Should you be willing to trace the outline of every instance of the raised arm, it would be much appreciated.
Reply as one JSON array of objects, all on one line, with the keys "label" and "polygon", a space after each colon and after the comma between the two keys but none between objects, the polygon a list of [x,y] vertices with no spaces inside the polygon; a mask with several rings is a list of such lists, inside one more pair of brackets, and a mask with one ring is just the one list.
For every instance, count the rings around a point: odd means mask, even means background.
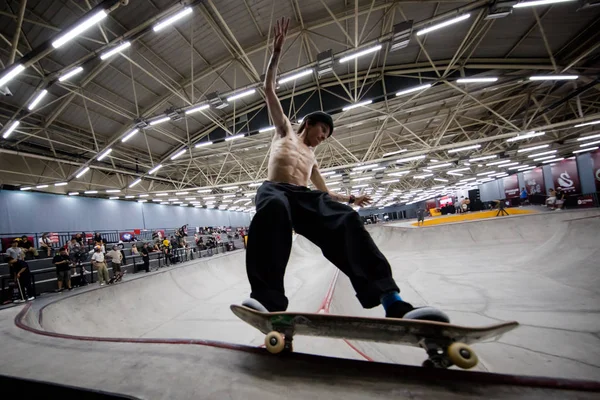
[{"label": "raised arm", "polygon": [[[324,179],[319,170],[317,164],[314,164],[311,174],[311,180],[317,189],[327,193],[331,196],[334,200],[347,203],[351,200],[351,196],[339,194],[335,192],[329,191],[327,187]],[[353,204],[359,206],[363,206],[371,204],[371,198],[366,195],[362,195],[354,198]]]},{"label": "raised arm", "polygon": [[274,30],[274,39],[271,59],[270,59],[265,78],[264,86],[267,104],[270,116],[273,121],[276,128],[276,132],[282,137],[286,135],[291,128],[289,121],[284,113],[281,105],[276,93],[276,85],[277,69],[283,45],[289,24],[289,19],[285,20],[277,20]]}]

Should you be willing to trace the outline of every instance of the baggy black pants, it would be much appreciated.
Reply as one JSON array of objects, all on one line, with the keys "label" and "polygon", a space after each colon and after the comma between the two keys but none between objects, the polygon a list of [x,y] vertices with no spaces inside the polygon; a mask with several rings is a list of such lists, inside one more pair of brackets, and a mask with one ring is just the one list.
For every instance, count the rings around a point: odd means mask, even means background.
[{"label": "baggy black pants", "polygon": [[324,192],[290,184],[266,181],[258,190],[256,197],[256,213],[249,228],[246,258],[247,272],[251,287],[251,297],[257,300],[270,311],[283,311],[287,309],[288,303],[284,288],[284,276],[292,245],[292,229],[304,236],[321,248],[324,256],[350,278],[358,299],[364,308],[372,308],[380,304],[380,296],[385,293],[399,290],[393,279],[389,263],[376,246],[357,213],[350,207],[332,199],[330,195]]}]

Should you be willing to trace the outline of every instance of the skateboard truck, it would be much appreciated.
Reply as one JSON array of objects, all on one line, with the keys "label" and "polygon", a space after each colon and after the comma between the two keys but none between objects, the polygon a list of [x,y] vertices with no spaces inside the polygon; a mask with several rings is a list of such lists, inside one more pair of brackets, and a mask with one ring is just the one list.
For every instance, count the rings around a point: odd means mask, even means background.
[{"label": "skateboard truck", "polygon": [[424,338],[418,344],[427,351],[429,358],[422,363],[422,367],[444,368],[448,368],[454,365],[464,369],[468,369],[474,367],[478,362],[478,358],[474,351],[466,344],[458,342],[447,342],[442,345],[440,342]]}]

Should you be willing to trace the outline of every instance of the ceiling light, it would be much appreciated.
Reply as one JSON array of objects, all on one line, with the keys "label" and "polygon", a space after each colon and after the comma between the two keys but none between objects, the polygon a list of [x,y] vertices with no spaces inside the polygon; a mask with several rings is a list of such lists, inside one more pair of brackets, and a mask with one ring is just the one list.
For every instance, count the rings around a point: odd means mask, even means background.
[{"label": "ceiling light", "polygon": [[388,180],[380,182],[380,184],[389,184],[399,182],[399,179],[391,179],[393,180]]},{"label": "ceiling light", "polygon": [[166,205],[171,204],[167,201],[166,202],[162,202],[159,204],[163,205]]},{"label": "ceiling light", "polygon": [[484,156],[471,159],[469,159],[469,162],[474,162],[479,161],[496,158],[498,156],[496,155],[490,155],[488,156]]},{"label": "ceiling light", "polygon": [[210,108],[210,106],[209,104],[205,104],[187,110],[186,109],[185,114],[190,114],[202,111]]},{"label": "ceiling light", "polygon": [[600,138],[600,134],[598,134],[594,135],[588,136],[577,138],[577,141],[582,141],[589,140],[593,139]]},{"label": "ceiling light", "polygon": [[79,192],[69,192],[68,195],[70,196],[74,196],[79,195]]},{"label": "ceiling light", "polygon": [[547,160],[543,161],[544,165],[546,163],[550,163],[564,160],[564,157],[558,157],[560,158],[556,158],[551,160]]},{"label": "ceiling light", "polygon": [[512,142],[520,140],[523,140],[539,136],[545,135],[545,132],[537,132],[533,131],[522,135],[520,135],[507,139],[507,142]]},{"label": "ceiling light", "polygon": [[256,92],[256,89],[250,89],[245,91],[244,91],[234,95],[227,98],[227,102],[234,101],[241,98],[252,95],[253,94]]},{"label": "ceiling light", "polygon": [[364,170],[371,169],[378,166],[380,164],[372,164],[368,165],[360,166],[352,168],[352,171],[360,171]]},{"label": "ceiling light", "polygon": [[18,126],[20,123],[20,121],[14,121],[7,129],[3,135],[4,140],[5,139],[9,137],[12,133]]},{"label": "ceiling light", "polygon": [[100,55],[101,60],[105,60],[122,51],[131,46],[131,44],[128,40],[115,48],[104,53]]},{"label": "ceiling light", "polygon": [[525,167],[517,169],[517,172],[521,172],[529,170],[534,169],[537,167],[535,166],[528,166],[526,167]]},{"label": "ceiling light", "polygon": [[162,117],[151,121],[150,120],[149,125],[153,126],[170,120],[170,117],[166,116],[167,117]]},{"label": "ceiling light", "polygon": [[300,78],[308,75],[312,74],[313,70],[314,69],[308,69],[285,77],[280,79],[277,84],[283,84]]},{"label": "ceiling light", "polygon": [[469,18],[470,18],[470,14],[465,14],[460,16],[443,22],[439,24],[433,25],[417,32],[416,35],[419,36],[445,27],[465,20]]},{"label": "ceiling light", "polygon": [[90,167],[85,167],[84,169],[79,172],[76,176],[76,178],[80,178],[82,176],[90,170]]},{"label": "ceiling light", "polygon": [[426,174],[422,175],[416,175],[412,177],[415,179],[425,179],[425,178],[433,176],[433,174]]},{"label": "ceiling light", "polygon": [[432,180],[442,182],[448,182],[448,180],[447,179],[439,178],[435,178]]},{"label": "ceiling light", "polygon": [[110,189],[105,191],[107,192],[105,193],[118,193],[122,191],[118,189]]},{"label": "ceiling light", "polygon": [[141,182],[141,178],[138,178],[129,185],[129,188],[131,188],[140,183]]},{"label": "ceiling light", "polygon": [[539,149],[547,148],[551,145],[548,144],[544,144],[546,145],[541,145],[525,148],[517,150],[518,153],[527,152]]},{"label": "ceiling light", "polygon": [[382,47],[382,45],[378,45],[371,47],[346,56],[345,56],[339,60],[340,64],[360,57],[369,54],[379,51]]},{"label": "ceiling light", "polygon": [[458,168],[460,169],[456,169],[448,171],[447,173],[454,173],[464,171],[470,171],[470,168]]},{"label": "ceiling light", "polygon": [[192,8],[190,7],[186,7],[170,17],[159,23],[153,27],[154,32],[157,32],[163,29],[184,17],[192,13]]},{"label": "ceiling light", "polygon": [[197,190],[197,193],[209,193],[213,190],[211,189],[204,189],[200,190]]},{"label": "ceiling light", "polygon": [[478,78],[463,78],[457,79],[456,83],[480,83],[495,82],[499,79],[496,77],[482,77]]},{"label": "ceiling light", "polygon": [[186,191],[183,192],[177,192],[174,194],[178,196],[182,195],[186,195],[190,193]]},{"label": "ceiling light", "polygon": [[84,194],[96,194],[99,192],[95,190],[91,190],[89,191],[84,191]]},{"label": "ceiling light", "polygon": [[120,141],[125,142],[128,140],[140,131],[136,128],[131,131]]},{"label": "ceiling light", "polygon": [[396,93],[396,97],[401,96],[415,92],[427,89],[431,87],[433,85],[429,84],[423,84],[425,85],[421,85],[407,89],[400,91]]},{"label": "ceiling light", "polygon": [[386,169],[388,167],[376,167],[378,168],[373,168],[372,171],[381,171]]},{"label": "ceiling light", "polygon": [[55,187],[62,186],[64,186],[68,184],[68,182],[62,182],[54,184]]},{"label": "ceiling light", "polygon": [[150,195],[148,194],[140,194],[138,197],[142,198],[147,197]]},{"label": "ceiling light", "polygon": [[100,161],[110,154],[112,152],[112,148],[109,148],[98,157],[97,160]]},{"label": "ceiling light", "polygon": [[381,157],[385,158],[385,157],[397,154],[403,153],[409,150],[405,149],[401,149],[396,151],[383,154],[384,155]]},{"label": "ceiling light", "polygon": [[369,180],[373,179],[373,177],[359,177],[361,178],[356,178],[351,181],[356,182],[357,182]]},{"label": "ceiling light", "polygon": [[553,154],[557,152],[557,150],[549,150],[551,151],[547,151],[539,153],[528,155],[529,158],[533,158],[550,154]]},{"label": "ceiling light", "polygon": [[82,72],[83,70],[84,69],[80,66],[73,69],[58,78],[59,81],[62,82],[69,79],[75,75],[76,75]]},{"label": "ceiling light", "polygon": [[400,163],[413,161],[418,160],[424,159],[427,157],[424,155],[418,155],[420,156],[416,156],[400,159],[396,160],[396,163]]},{"label": "ceiling light", "polygon": [[452,153],[469,150],[480,148],[482,146],[479,144],[475,145],[473,145],[455,149],[451,149],[447,150],[448,153]]},{"label": "ceiling light", "polygon": [[430,165],[426,168],[430,169],[434,169],[446,167],[454,165],[451,163],[442,163],[444,164],[440,164]]},{"label": "ceiling light", "polygon": [[102,20],[108,15],[106,10],[100,10],[87,18],[65,33],[61,35],[51,43],[54,48],[59,48],[74,38],[87,30]]},{"label": "ceiling light", "polygon": [[210,145],[214,143],[211,141],[207,141],[209,142],[202,142],[195,145],[195,148],[205,147]]},{"label": "ceiling light", "polygon": [[27,107],[30,111],[34,110],[34,109],[41,100],[45,97],[48,92],[45,88],[44,90],[40,91],[40,92],[34,99]]},{"label": "ceiling light", "polygon": [[231,141],[242,138],[246,135],[244,134],[239,134],[237,135],[229,136],[225,138],[225,141]]},{"label": "ceiling light", "polygon": [[256,187],[262,185],[262,181],[261,183],[253,183],[247,185],[250,187]]},{"label": "ceiling light", "polygon": [[598,146],[595,147],[586,148],[582,149],[573,151],[574,154],[576,154],[588,151],[600,149],[599,148]]},{"label": "ceiling light", "polygon": [[511,162],[513,163],[502,164],[504,165],[499,165],[499,167],[505,168],[509,167],[520,164],[517,162]]},{"label": "ceiling light", "polygon": [[115,200],[120,198],[117,196],[113,196],[115,197],[109,197],[110,200]]},{"label": "ceiling light", "polygon": [[41,189],[46,188],[50,185],[44,184],[46,185],[40,185],[36,186],[36,189]]},{"label": "ceiling light", "polygon": [[409,173],[411,171],[398,171],[400,172],[396,172],[388,173],[387,176],[403,176]]},{"label": "ceiling light", "polygon": [[8,71],[5,75],[0,78],[0,87],[4,86],[10,81],[22,72],[25,68],[22,64],[17,64]]},{"label": "ceiling light", "polygon": [[575,0],[534,0],[532,1],[527,1],[518,3],[514,5],[513,4],[513,8],[522,8],[535,6],[552,4],[557,3],[570,2]]},{"label": "ceiling light", "polygon": [[223,187],[220,189],[225,190],[235,190],[239,188],[239,186],[231,186],[229,187]]},{"label": "ceiling light", "polygon": [[534,158],[533,161],[536,162],[545,160],[555,158],[555,155],[550,155],[548,156],[541,157],[537,158]]},{"label": "ceiling light", "polygon": [[178,201],[178,198],[169,198],[168,201],[173,202]]},{"label": "ceiling light", "polygon": [[558,80],[574,80],[578,78],[578,75],[539,75],[537,76],[530,76],[528,80],[535,81]]},{"label": "ceiling light", "polygon": [[127,195],[126,197],[125,195],[125,199],[131,199],[135,197],[136,196],[131,195]]},{"label": "ceiling light", "polygon": [[166,196],[169,194],[167,193],[157,193],[156,196]]},{"label": "ceiling light", "polygon": [[161,168],[162,168],[162,164],[159,164],[157,165],[149,171],[148,170],[148,174],[150,174],[150,175],[155,173],[156,172]]},{"label": "ceiling light", "polygon": [[600,141],[592,141],[594,142],[590,142],[582,144],[579,146],[581,147],[594,146],[592,145],[600,144]]},{"label": "ceiling light", "polygon": [[148,201],[149,200],[144,199],[143,200],[139,200],[136,202],[140,203],[144,203]]},{"label": "ceiling light", "polygon": [[592,125],[600,124],[600,120],[596,120],[594,121],[588,122],[579,124],[574,126],[574,128],[582,127]]},{"label": "ceiling light", "polygon": [[203,200],[212,200],[217,198],[215,196],[211,196],[209,197],[204,197]]},{"label": "ceiling light", "polygon": [[275,130],[275,126],[270,126],[265,128],[259,129],[259,133],[262,133]]},{"label": "ceiling light", "polygon": [[372,102],[372,100],[368,100],[364,101],[347,106],[342,109],[344,112],[349,110],[367,105],[371,104]]},{"label": "ceiling light", "polygon": [[170,157],[172,158],[169,159],[174,160],[178,158],[186,152],[188,150],[185,148],[181,150],[172,156]]},{"label": "ceiling light", "polygon": [[515,165],[517,166],[512,166],[507,169],[511,170],[515,170],[516,169],[528,167],[530,165]]}]

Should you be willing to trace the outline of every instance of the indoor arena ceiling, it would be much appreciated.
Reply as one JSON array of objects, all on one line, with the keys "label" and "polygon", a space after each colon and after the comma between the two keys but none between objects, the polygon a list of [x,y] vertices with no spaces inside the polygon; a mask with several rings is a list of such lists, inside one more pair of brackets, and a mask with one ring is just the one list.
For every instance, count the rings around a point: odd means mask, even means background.
[{"label": "indoor arena ceiling", "polygon": [[[593,147],[582,147],[578,137],[597,134],[600,120],[600,1],[572,1],[535,5],[546,1],[225,0],[175,1],[162,0],[96,1],[3,0],[0,4],[0,124],[0,182],[4,185],[49,192],[136,199],[149,193],[148,200],[162,200],[155,194],[200,194],[229,209],[240,200],[223,200],[222,195],[250,198],[258,183],[265,179],[272,135],[261,82],[268,61],[274,21],[287,15],[292,21],[280,65],[280,79],[306,71],[301,77],[280,83],[277,92],[293,124],[312,111],[323,110],[334,115],[335,134],[315,150],[321,170],[328,174],[331,189],[365,191],[377,195],[378,205],[410,201],[421,189],[482,181],[488,172],[509,173],[549,161],[528,157],[527,147],[542,146],[539,151],[561,158]],[[91,27],[67,41],[71,28],[90,21]],[[511,167],[497,168],[497,161],[511,159]],[[464,78],[487,78],[477,82],[463,82]],[[208,199],[199,198],[194,204],[203,205]]]}]

